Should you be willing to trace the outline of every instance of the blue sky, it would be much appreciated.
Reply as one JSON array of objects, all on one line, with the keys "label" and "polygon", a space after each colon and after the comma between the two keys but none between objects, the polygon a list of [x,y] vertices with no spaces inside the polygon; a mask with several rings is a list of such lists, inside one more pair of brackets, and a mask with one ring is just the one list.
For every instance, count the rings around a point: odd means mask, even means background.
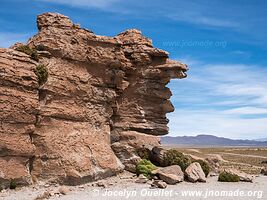
[{"label": "blue sky", "polygon": [[18,41],[24,41],[37,32],[36,23],[36,15],[45,12],[57,12],[67,15],[76,23],[97,33],[95,34],[113,36],[126,29],[135,28],[142,30],[143,34],[152,39],[154,46],[170,52],[170,57],[188,64],[190,68],[187,79],[171,81],[169,85],[173,94],[172,101],[175,107],[175,112],[168,114],[170,121],[170,135],[185,135],[212,134],[225,137],[250,139],[267,137],[267,20],[267,2],[263,0],[179,0],[150,0],[144,1],[126,0],[13,0],[1,0],[0,15],[0,47],[7,47]]}]

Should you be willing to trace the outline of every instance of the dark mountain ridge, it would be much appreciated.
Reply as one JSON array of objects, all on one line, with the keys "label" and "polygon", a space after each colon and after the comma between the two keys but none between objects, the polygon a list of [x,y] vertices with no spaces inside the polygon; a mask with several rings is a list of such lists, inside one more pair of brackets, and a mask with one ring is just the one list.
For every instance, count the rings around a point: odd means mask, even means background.
[{"label": "dark mountain ridge", "polygon": [[267,146],[267,141],[247,140],[236,140],[222,137],[218,137],[213,135],[199,135],[195,136],[179,136],[175,137],[169,136],[161,137],[161,143],[167,145],[190,145],[209,146]]}]

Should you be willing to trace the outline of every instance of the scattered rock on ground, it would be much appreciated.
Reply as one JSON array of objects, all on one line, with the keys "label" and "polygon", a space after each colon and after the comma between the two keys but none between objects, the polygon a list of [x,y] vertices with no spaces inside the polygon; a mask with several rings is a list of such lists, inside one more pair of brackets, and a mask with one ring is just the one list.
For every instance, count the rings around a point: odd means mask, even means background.
[{"label": "scattered rock on ground", "polygon": [[158,170],[156,172],[161,180],[165,181],[168,184],[172,184],[172,185],[183,181],[184,179],[184,174],[181,169],[180,166],[176,165],[172,165],[172,166],[165,167]]},{"label": "scattered rock on ground", "polygon": [[99,187],[101,187],[106,188],[107,186],[107,184],[101,181],[100,181],[95,184]]},{"label": "scattered rock on ground", "polygon": [[214,172],[210,172],[208,176],[211,177],[218,176],[218,173]]},{"label": "scattered rock on ground", "polygon": [[212,172],[218,175],[219,173],[220,162],[223,162],[223,160],[220,155],[211,155],[205,159],[208,162],[211,169],[211,173]]},{"label": "scattered rock on ground", "polygon": [[49,191],[45,191],[45,192],[37,196],[34,200],[42,200],[50,198],[52,196],[50,192]]},{"label": "scattered rock on ground", "polygon": [[146,183],[148,181],[147,177],[146,177],[142,174],[140,174],[135,182],[138,183]]},{"label": "scattered rock on ground", "polygon": [[65,195],[69,193],[70,191],[70,189],[69,188],[65,186],[60,186],[62,187],[59,187],[58,191],[60,192],[58,193]]},{"label": "scattered rock on ground", "polygon": [[155,180],[151,185],[152,188],[158,188],[165,189],[167,187],[167,183],[163,182],[165,181],[159,180]]},{"label": "scattered rock on ground", "polygon": [[262,174],[266,176],[267,176],[267,168],[265,167],[266,168],[262,168],[261,173]]},{"label": "scattered rock on ground", "polygon": [[198,182],[196,181],[202,182],[206,182],[206,179],[205,174],[202,169],[200,164],[196,162],[193,162],[195,163],[191,163],[186,169],[185,172],[186,178],[187,176],[188,181],[193,182]]},{"label": "scattered rock on ground", "polygon": [[247,182],[253,182],[253,176],[235,169],[226,169],[225,171],[228,173],[239,176],[240,180],[240,181]]}]

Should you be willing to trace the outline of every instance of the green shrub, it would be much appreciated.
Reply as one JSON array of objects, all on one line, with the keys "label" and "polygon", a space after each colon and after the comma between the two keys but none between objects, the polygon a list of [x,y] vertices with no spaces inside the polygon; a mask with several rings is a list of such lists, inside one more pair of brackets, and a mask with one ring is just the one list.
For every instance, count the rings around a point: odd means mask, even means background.
[{"label": "green shrub", "polygon": [[165,152],[163,158],[163,165],[166,166],[175,165],[179,165],[181,167],[182,171],[186,171],[185,170],[191,163],[191,158],[178,151],[174,149],[170,149]]},{"label": "green shrub", "polygon": [[237,175],[229,173],[224,171],[225,172],[222,172],[219,174],[218,181],[223,182],[238,182],[240,181],[240,177]]},{"label": "green shrub", "polygon": [[143,147],[139,148],[137,148],[136,151],[137,155],[141,158],[143,159],[150,160],[151,155],[151,151],[147,148]]},{"label": "green shrub", "polygon": [[150,178],[151,174],[152,171],[157,169],[158,168],[154,165],[149,161],[149,160],[143,159],[137,164],[136,169],[136,171],[138,175],[142,174],[147,177]]},{"label": "green shrub", "polygon": [[10,189],[16,189],[17,188],[17,184],[16,181],[12,180],[11,179],[10,185]]},{"label": "green shrub", "polygon": [[210,171],[210,167],[208,163],[202,160],[196,160],[193,162],[197,162],[201,165],[203,172],[204,172],[206,177],[207,177]]},{"label": "green shrub", "polygon": [[48,71],[45,65],[41,64],[40,64],[38,65],[37,65],[35,70],[34,71],[38,78],[38,82],[41,86],[43,84],[47,81],[48,75]]},{"label": "green shrub", "polygon": [[35,49],[31,49],[30,47],[26,45],[24,45],[17,47],[16,50],[24,53],[28,55],[34,60],[38,62],[39,60],[39,58],[36,50]]}]

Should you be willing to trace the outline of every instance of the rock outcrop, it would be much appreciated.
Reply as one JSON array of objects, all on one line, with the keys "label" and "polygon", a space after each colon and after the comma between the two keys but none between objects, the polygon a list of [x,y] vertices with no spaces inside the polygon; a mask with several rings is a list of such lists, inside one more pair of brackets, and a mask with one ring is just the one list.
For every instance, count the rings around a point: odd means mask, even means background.
[{"label": "rock outcrop", "polygon": [[201,165],[197,162],[194,162],[192,163],[187,167],[185,171],[185,175],[188,181],[193,182],[198,182],[196,181],[202,182],[206,182],[206,179],[205,174],[202,169]]},{"label": "rock outcrop", "polygon": [[1,119],[0,128],[0,135],[1,139],[0,146],[0,185],[8,185],[12,179],[21,184],[31,184],[31,178],[30,172],[31,168],[31,161],[34,155],[36,149],[34,144],[32,142],[32,134],[35,130],[36,116],[38,112],[38,107],[39,103],[38,96],[38,83],[36,75],[34,73],[36,62],[32,60],[26,54],[10,49],[0,49],[0,121]]},{"label": "rock outcrop", "polygon": [[[165,85],[173,78],[186,78],[187,65],[168,59],[168,52],[154,48],[151,41],[145,37],[137,30],[128,30],[113,37],[98,36],[89,30],[83,29],[76,25],[66,16],[55,13],[46,13],[38,16],[37,21],[39,32],[28,41],[27,46],[36,50],[39,56],[39,62],[35,61],[26,54],[15,50],[19,44],[10,49],[0,49],[0,70],[1,122],[0,135],[1,139],[0,148],[0,178],[1,184],[7,185],[12,179],[22,184],[30,184],[37,181],[50,181],[68,184],[77,184],[110,176],[123,170],[123,164],[135,161],[136,157],[134,149],[141,146],[152,146],[159,145],[159,140],[157,136],[167,134],[168,132],[166,113],[175,110],[169,100],[171,92]],[[34,71],[36,66],[41,64],[46,67],[49,75],[47,81],[41,85]],[[124,153],[119,149],[125,149]]]},{"label": "rock outcrop", "polygon": [[153,148],[151,152],[152,155],[151,155],[153,163],[155,163],[160,166],[164,166],[165,162],[164,164],[164,156],[167,151],[167,149],[161,146],[157,146],[153,147]]}]

